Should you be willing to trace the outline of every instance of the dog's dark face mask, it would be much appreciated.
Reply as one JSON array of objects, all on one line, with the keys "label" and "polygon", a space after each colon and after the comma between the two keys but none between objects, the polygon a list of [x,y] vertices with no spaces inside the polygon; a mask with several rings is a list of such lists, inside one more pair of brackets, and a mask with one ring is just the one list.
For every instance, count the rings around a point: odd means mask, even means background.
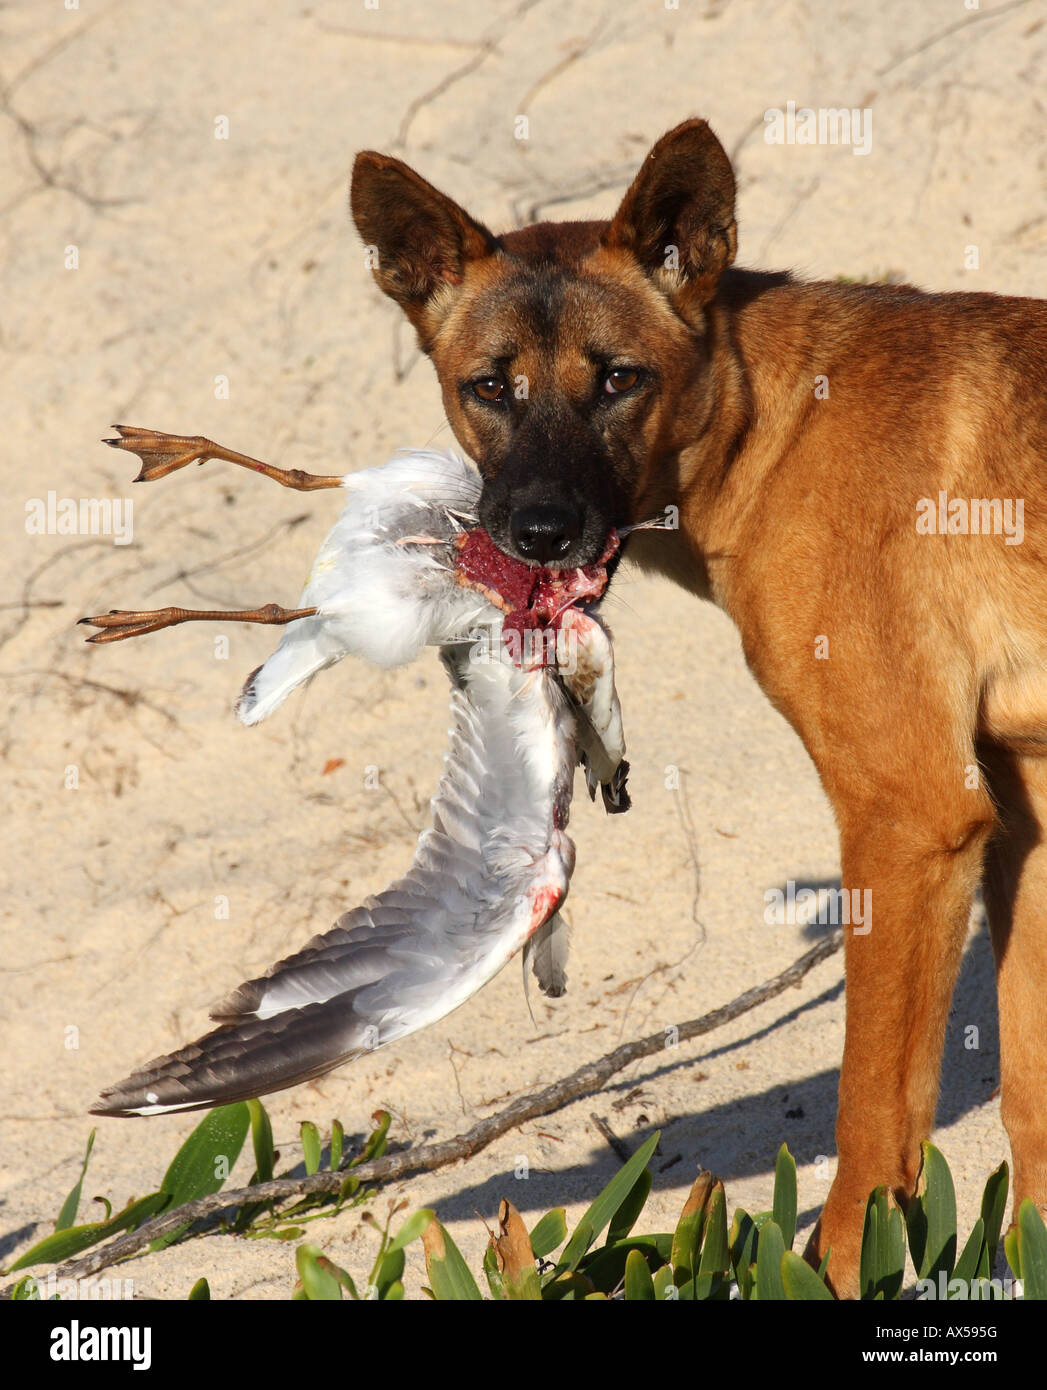
[{"label": "dog's dark face mask", "polygon": [[610,531],[630,521],[642,451],[636,445],[645,418],[657,400],[657,378],[625,327],[601,339],[591,322],[594,311],[607,319],[606,294],[618,291],[581,275],[551,265],[520,268],[462,304],[446,334],[439,334],[433,352],[452,428],[484,476],[479,520],[502,549],[522,560],[563,569],[593,562],[603,551]]}]

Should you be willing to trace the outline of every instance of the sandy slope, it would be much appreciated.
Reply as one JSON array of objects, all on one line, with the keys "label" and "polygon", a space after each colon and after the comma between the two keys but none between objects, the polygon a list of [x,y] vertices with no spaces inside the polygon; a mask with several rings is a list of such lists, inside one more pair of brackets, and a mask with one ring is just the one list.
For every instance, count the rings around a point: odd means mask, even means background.
[{"label": "sandy slope", "polygon": [[[207,1002],[330,922],[405,866],[440,767],[447,697],[435,657],[391,676],[347,664],[327,674],[265,726],[247,732],[230,715],[242,679],[274,644],[266,630],[228,628],[228,659],[215,654],[215,630],[183,628],[138,643],[88,649],[73,620],[112,606],[292,602],[339,498],[290,494],[220,464],[132,490],[130,461],[95,443],[112,420],[205,434],[275,462],[333,472],[378,462],[400,444],[451,443],[433,375],[396,312],[373,288],[345,210],[347,167],[360,147],[394,150],[500,230],[534,215],[607,215],[652,140],[689,113],[706,114],[738,161],[742,259],[822,276],[900,273],[924,286],[1043,293],[1047,268],[1047,146],[1043,143],[1047,8],[1040,0],[973,13],[951,0],[817,5],[764,0],[622,7],[596,0],[286,4],[153,4],[134,0],[105,7],[11,4],[0,17],[7,96],[0,165],[5,530],[1,624],[5,765],[1,1259],[48,1232],[91,1128],[85,1110],[101,1085],[202,1029]],[[804,751],[749,678],[727,619],[668,587],[624,574],[611,603],[633,769],[634,812],[610,821],[579,799],[569,995],[527,1016],[515,966],[444,1023],[362,1064],[270,1101],[279,1146],[292,1156],[299,1119],[340,1117],[358,1135],[378,1105],[393,1110],[399,1140],[452,1135],[504,1100],[632,1037],[696,1016],[775,972],[806,948],[811,931],[763,923],[764,891],[789,881],[832,884],[839,869],[832,819]],[[397,1186],[388,1195],[435,1207],[475,1263],[503,1193],[531,1219],[565,1198],[574,1217],[618,1162],[589,1119],[599,1113],[630,1146],[657,1125],[663,1134],[648,1223],[671,1223],[699,1162],[723,1175],[733,1204],[768,1206],[774,1149],[785,1138],[801,1164],[801,1211],[809,1226],[828,1186],[843,1000],[838,957],[791,992],[705,1041],[631,1069],[604,1092],[506,1137],[469,1163]],[[986,1173],[1006,1152],[998,1115],[995,1011],[987,940],[974,930],[953,1011],[937,1136],[952,1165],[966,1222]],[[142,1259],[126,1270],[145,1295],[182,1297],[202,1272],[218,1297],[285,1298],[293,1278],[289,1248],[218,1238]],[[123,1201],[150,1188],[194,1120],[102,1121],[87,1189]],[[762,112],[788,102],[873,109],[872,152],[764,144]],[[24,503],[47,495],[134,498],[134,541],[24,533]],[[356,1214],[310,1231],[360,1274],[374,1238]],[[379,767],[383,792],[364,790],[366,766]],[[981,1050],[964,1050],[962,1029],[980,1027]],[[964,270],[964,247],[979,246],[981,271]],[[684,769],[680,791],[665,789],[668,766]],[[215,920],[215,895],[229,897],[230,920]],[[516,116],[529,117],[529,140],[514,139]]]}]

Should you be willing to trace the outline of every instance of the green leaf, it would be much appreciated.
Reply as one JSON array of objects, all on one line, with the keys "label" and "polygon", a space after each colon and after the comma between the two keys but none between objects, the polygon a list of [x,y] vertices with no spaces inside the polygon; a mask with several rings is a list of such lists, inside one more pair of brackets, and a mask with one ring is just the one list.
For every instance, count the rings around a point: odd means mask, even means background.
[{"label": "green leaf", "polygon": [[667,1263],[672,1247],[672,1236],[668,1232],[644,1236],[630,1236],[612,1246],[603,1246],[591,1251],[581,1260],[579,1271],[592,1286],[608,1294],[614,1291],[624,1278],[626,1261],[630,1252],[637,1251],[644,1256],[649,1268],[653,1270]]},{"label": "green leaf", "polygon": [[416,1211],[406,1219],[397,1234],[391,1241],[385,1251],[386,1256],[405,1247],[424,1234],[425,1230],[435,1218],[435,1211],[423,1208]]},{"label": "green leaf", "polygon": [[12,1288],[11,1301],[41,1301],[39,1288],[33,1276],[25,1276],[20,1280]]},{"label": "green leaf", "polygon": [[706,1170],[701,1170],[695,1178],[684,1205],[673,1236],[671,1259],[675,1282],[681,1287],[691,1281],[697,1269],[708,1210],[709,1198],[715,1180],[712,1174]]},{"label": "green leaf", "polygon": [[906,1253],[906,1240],[903,1215],[897,1206],[890,1204],[887,1215],[886,1241],[880,1245],[882,1250],[881,1281],[885,1299],[893,1301],[899,1299],[904,1280]]},{"label": "green leaf", "polygon": [[730,1267],[730,1255],[726,1217],[726,1200],[722,1181],[716,1180],[711,1191],[707,1213],[704,1236],[698,1269],[699,1275],[711,1274],[728,1271]]},{"label": "green leaf", "polygon": [[786,1298],[792,1301],[834,1301],[832,1294],[820,1277],[801,1256],[790,1250],[786,1250],[783,1254],[781,1264],[781,1280]]},{"label": "green leaf", "polygon": [[344,1128],[338,1119],[333,1119],[331,1127],[330,1160],[330,1167],[332,1171],[336,1170],[341,1166],[344,1149]]},{"label": "green leaf", "polygon": [[319,1247],[304,1242],[296,1250],[296,1263],[300,1279],[307,1298],[313,1301],[342,1301],[342,1284],[336,1276],[331,1261],[325,1257]]},{"label": "green leaf", "polygon": [[303,1148],[305,1168],[308,1176],[314,1175],[319,1169],[322,1151],[322,1146],[318,1129],[311,1121],[303,1121],[300,1126],[300,1135]]},{"label": "green leaf", "polygon": [[360,1302],[360,1296],[353,1280],[346,1270],[324,1258],[320,1263],[339,1283],[349,1294],[352,1300]]},{"label": "green leaf", "polygon": [[[594,1242],[597,1233],[589,1222],[583,1219],[576,1228],[567,1247],[562,1251],[553,1275],[574,1271],[581,1262]],[[619,1242],[618,1246],[610,1248],[619,1249],[627,1242]]]},{"label": "green leaf", "polygon": [[172,1161],[159,1188],[170,1195],[172,1208],[216,1192],[221,1188],[240,1154],[251,1121],[247,1103],[240,1102],[211,1110],[185,1141]]},{"label": "green leaf", "polygon": [[[249,1239],[269,1239],[281,1242],[286,1242],[299,1239],[305,1234],[304,1227],[291,1225],[274,1228],[263,1227],[259,1229],[247,1230],[242,1233]],[[238,1223],[233,1230],[238,1232]]]},{"label": "green leaf", "polygon": [[388,1252],[383,1257],[376,1281],[379,1300],[387,1300],[389,1296],[389,1290],[394,1284],[401,1283],[405,1267],[405,1256],[403,1248],[399,1248],[394,1251]]},{"label": "green leaf", "polygon": [[[191,1133],[174,1157],[161,1184],[161,1190],[169,1194],[172,1208],[216,1192],[222,1187],[240,1154],[250,1123],[250,1111],[247,1103],[239,1102],[211,1110]],[[187,1224],[151,1242],[149,1249],[155,1251],[162,1250],[179,1239],[191,1223]]]},{"label": "green leaf", "polygon": [[1025,1198],[1020,1205],[1017,1216],[1024,1300],[1047,1301],[1047,1228],[1036,1206],[1030,1198]]},{"label": "green leaf", "polygon": [[69,1193],[64,1202],[54,1228],[56,1232],[72,1227],[75,1222],[79,1207],[83,1182],[87,1169],[97,1130],[92,1128],[87,1143],[79,1179]]},{"label": "green leaf", "polygon": [[1021,1263],[1021,1251],[1019,1229],[1016,1224],[1011,1226],[1004,1236],[1004,1247],[1007,1260],[1016,1278],[1022,1278]]},{"label": "green leaf", "polygon": [[969,1237],[953,1271],[953,1278],[962,1280],[968,1283],[977,1277],[984,1248],[984,1222],[980,1216],[976,1221]]},{"label": "green leaf", "polygon": [[355,1196],[361,1185],[361,1180],[350,1172],[349,1172],[341,1184],[337,1199],[339,1205]]},{"label": "green leaf", "polygon": [[531,1246],[536,1258],[542,1259],[546,1257],[567,1239],[567,1227],[565,1209],[560,1207],[547,1212],[538,1222],[530,1233]]},{"label": "green leaf", "polygon": [[777,1155],[775,1177],[773,1203],[773,1219],[780,1228],[787,1250],[791,1248],[795,1236],[797,1213],[797,1176],[796,1163],[784,1142]]},{"label": "green leaf", "polygon": [[[690,1284],[685,1298],[689,1301],[724,1301],[730,1298],[730,1279],[721,1272],[700,1273]],[[685,1297],[681,1290],[681,1298]]]},{"label": "green leaf", "polygon": [[[576,1271],[563,1271],[550,1280],[543,1288],[543,1301],[578,1301],[586,1299],[596,1292],[588,1278]],[[614,1249],[621,1249],[620,1245]],[[601,1254],[605,1249],[601,1247]]]},{"label": "green leaf", "polygon": [[860,1297],[864,1300],[892,1301],[898,1298],[903,1282],[905,1258],[905,1244],[901,1214],[889,1199],[886,1187],[880,1186],[873,1191],[867,1203],[860,1260]]},{"label": "green leaf", "polygon": [[493,1298],[498,1301],[504,1301],[508,1298],[504,1280],[498,1268],[497,1255],[492,1245],[488,1244],[483,1255],[483,1268]]},{"label": "green leaf", "polygon": [[608,1224],[632,1189],[637,1179],[656,1149],[661,1133],[656,1131],[626,1163],[595,1199],[583,1216],[560,1258],[557,1269],[573,1269],[590,1246]]},{"label": "green leaf", "polygon": [[754,1219],[740,1207],[735,1213],[732,1223],[730,1238],[731,1261],[739,1291],[740,1299],[747,1300],[751,1297],[753,1275],[752,1268],[755,1262],[758,1233]]},{"label": "green leaf", "polygon": [[875,1189],[868,1199],[865,1216],[860,1250],[859,1295],[860,1300],[874,1300],[877,1296],[877,1275],[879,1263],[879,1244],[880,1238],[879,1207],[881,1203],[885,1206],[885,1188],[881,1186]]},{"label": "green leaf", "polygon": [[665,1264],[656,1270],[653,1276],[653,1283],[656,1301],[671,1301],[678,1298],[678,1288],[674,1280],[672,1264]]},{"label": "green leaf", "polygon": [[49,1235],[25,1252],[6,1272],[40,1263],[59,1263],[122,1231],[133,1229],[168,1205],[169,1195],[159,1191],[132,1203],[110,1221],[67,1228]]},{"label": "green leaf", "polygon": [[[273,1178],[276,1158],[270,1119],[265,1108],[258,1099],[251,1099],[245,1102],[249,1110],[255,1166],[255,1170],[248,1185],[269,1181]],[[260,1212],[273,1209],[272,1201],[247,1202],[239,1209],[233,1227],[234,1232],[241,1234],[246,1233]]]},{"label": "green leaf", "polygon": [[980,1214],[984,1225],[984,1249],[979,1264],[979,1274],[986,1278],[991,1276],[997,1253],[1007,1202],[1009,1185],[1009,1166],[1004,1160],[990,1176],[986,1183],[981,1202]]},{"label": "green leaf", "polygon": [[433,1295],[439,1301],[482,1301],[482,1295],[463,1257],[447,1231],[438,1220],[432,1220],[426,1227],[422,1235],[427,1271]]},{"label": "green leaf", "polygon": [[638,1176],[632,1188],[611,1219],[605,1241],[605,1245],[613,1245],[629,1235],[641,1213],[651,1189],[653,1180],[650,1170],[645,1168]]},{"label": "green leaf", "polygon": [[188,1301],[211,1301],[211,1296],[208,1282],[205,1277],[201,1277],[193,1285],[188,1296]]},{"label": "green leaf", "polygon": [[648,1265],[641,1252],[634,1249],[629,1252],[626,1259],[624,1279],[624,1291],[626,1301],[654,1301],[656,1297],[654,1285]]},{"label": "green leaf", "polygon": [[758,1301],[784,1301],[787,1297],[782,1277],[782,1258],[785,1253],[784,1238],[776,1222],[771,1220],[764,1223],[759,1232],[757,1255],[756,1293]]},{"label": "green leaf", "polygon": [[256,1182],[265,1182],[273,1179],[275,1158],[271,1121],[262,1103],[257,1099],[251,1099],[246,1102],[249,1113],[255,1162]]},{"label": "green leaf", "polygon": [[925,1142],[921,1145],[922,1160],[915,1193],[908,1206],[906,1217],[911,1253],[918,1278],[937,1280],[938,1270],[943,1270],[948,1280],[954,1267],[957,1246],[955,1193],[950,1171],[944,1158],[934,1145]]},{"label": "green leaf", "polygon": [[509,1301],[542,1301],[543,1296],[541,1280],[536,1269],[533,1265],[530,1269],[519,1271],[511,1278],[506,1270],[502,1272],[502,1297]]},{"label": "green leaf", "polygon": [[351,1160],[351,1167],[375,1160],[383,1156],[386,1150],[388,1133],[391,1121],[391,1115],[382,1109],[373,1113],[374,1126],[360,1154]]}]

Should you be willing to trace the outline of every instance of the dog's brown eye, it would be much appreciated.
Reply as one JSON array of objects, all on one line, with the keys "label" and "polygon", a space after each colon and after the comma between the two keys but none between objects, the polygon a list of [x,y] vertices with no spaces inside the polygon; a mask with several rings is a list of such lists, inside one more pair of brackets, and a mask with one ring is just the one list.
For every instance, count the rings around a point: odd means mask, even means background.
[{"label": "dog's brown eye", "polygon": [[490,377],[477,380],[472,383],[472,388],[477,397],[486,402],[495,402],[501,400],[505,389],[503,381],[496,377]]},{"label": "dog's brown eye", "polygon": [[639,370],[630,368],[619,368],[611,370],[605,379],[604,388],[605,392],[612,395],[626,392],[632,389],[637,383],[639,379]]}]

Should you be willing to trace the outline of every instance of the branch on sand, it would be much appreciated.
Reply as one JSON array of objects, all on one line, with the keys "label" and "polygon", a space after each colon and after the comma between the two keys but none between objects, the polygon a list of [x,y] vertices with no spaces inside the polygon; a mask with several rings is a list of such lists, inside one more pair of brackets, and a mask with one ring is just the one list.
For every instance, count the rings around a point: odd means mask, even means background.
[{"label": "branch on sand", "polygon": [[[374,1182],[399,1178],[414,1172],[429,1171],[474,1155],[514,1127],[554,1111],[585,1094],[597,1091],[614,1075],[629,1065],[666,1049],[666,1034],[662,1031],[628,1042],[541,1090],[519,1098],[463,1133],[447,1140],[410,1149],[346,1169],[304,1177],[269,1180],[237,1191],[222,1191],[178,1206],[149,1220],[134,1231],[115,1238],[86,1255],[55,1268],[56,1279],[82,1279],[135,1254],[158,1238],[205,1217],[215,1224],[219,1212],[244,1205],[339,1191],[348,1176]],[[799,983],[810,970],[836,953],[843,945],[843,931],[839,927],[777,975],[714,1011],[679,1025],[676,1040],[681,1044],[721,1027]],[[9,1299],[13,1285],[0,1290],[0,1298]]]}]

